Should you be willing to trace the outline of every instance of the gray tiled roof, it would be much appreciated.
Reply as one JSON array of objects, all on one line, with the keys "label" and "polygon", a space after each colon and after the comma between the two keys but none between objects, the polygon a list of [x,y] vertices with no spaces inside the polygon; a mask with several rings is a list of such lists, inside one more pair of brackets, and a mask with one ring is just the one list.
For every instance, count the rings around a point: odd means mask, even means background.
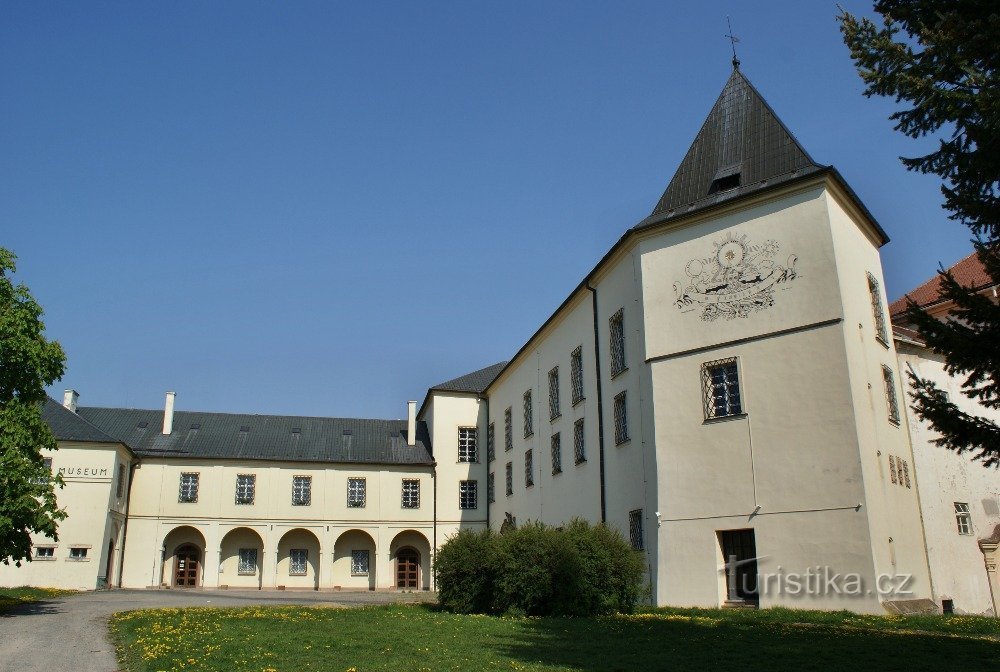
[{"label": "gray tiled roof", "polygon": [[71,441],[109,443],[121,443],[75,413],[67,409],[51,398],[47,398],[42,410],[42,418],[49,426],[56,440]]},{"label": "gray tiled roof", "polygon": [[407,420],[395,420],[259,415],[180,411],[174,413],[173,430],[170,435],[162,435],[163,410],[88,407],[79,407],[80,416],[130,447],[141,456],[186,457],[195,458],[389,464],[430,465],[433,461],[426,423],[418,423],[416,446],[407,446]]},{"label": "gray tiled roof", "polygon": [[481,394],[494,380],[508,362],[504,361],[492,365],[439,384],[430,388],[431,391],[447,391]]}]

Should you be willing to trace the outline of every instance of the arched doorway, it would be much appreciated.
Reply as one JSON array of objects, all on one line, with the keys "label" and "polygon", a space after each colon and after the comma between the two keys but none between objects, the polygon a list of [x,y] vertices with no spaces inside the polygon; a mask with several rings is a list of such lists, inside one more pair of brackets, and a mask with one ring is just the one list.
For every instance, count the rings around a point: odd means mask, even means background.
[{"label": "arched doorway", "polygon": [[[191,526],[178,526],[170,531],[163,539],[161,548],[162,560],[160,564],[159,583],[164,587],[176,586],[188,588],[199,587],[203,580],[202,572],[205,561],[205,553],[206,545],[204,536],[198,529]],[[178,583],[179,564],[185,565],[184,584]],[[190,569],[195,569],[194,579],[195,583],[188,583],[192,577],[188,576]],[[197,568],[191,568],[191,561],[192,557],[197,564]]]},{"label": "arched doorway", "polygon": [[399,589],[419,589],[420,577],[420,555],[416,550],[410,547],[399,549],[396,554],[396,587]]},{"label": "arched doorway", "polygon": [[198,587],[201,568],[201,550],[192,544],[183,544],[174,551],[174,567],[172,584],[176,587],[188,588],[189,587]]}]

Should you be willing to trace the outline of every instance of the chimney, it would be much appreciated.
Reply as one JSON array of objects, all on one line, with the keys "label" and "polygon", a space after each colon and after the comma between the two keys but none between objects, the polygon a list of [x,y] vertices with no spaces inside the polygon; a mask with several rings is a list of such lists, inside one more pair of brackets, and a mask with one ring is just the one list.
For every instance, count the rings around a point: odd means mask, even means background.
[{"label": "chimney", "polygon": [[408,409],[407,441],[409,446],[414,446],[416,443],[416,401],[407,401]]},{"label": "chimney", "polygon": [[172,433],[175,397],[176,397],[176,393],[171,391],[166,392],[165,407],[163,421],[163,428],[162,432],[164,435],[168,435]]},{"label": "chimney", "polygon": [[78,405],[79,393],[71,388],[64,391],[63,406],[70,411],[76,413]]}]

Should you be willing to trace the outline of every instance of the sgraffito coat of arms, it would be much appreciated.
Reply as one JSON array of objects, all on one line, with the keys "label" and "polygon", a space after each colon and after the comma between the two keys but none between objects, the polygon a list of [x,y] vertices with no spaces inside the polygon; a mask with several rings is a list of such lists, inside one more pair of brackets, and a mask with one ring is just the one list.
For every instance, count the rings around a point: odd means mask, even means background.
[{"label": "sgraffito coat of arms", "polygon": [[714,244],[714,252],[708,257],[690,260],[685,267],[686,280],[673,283],[677,297],[675,304],[682,313],[700,309],[702,320],[746,318],[755,312],[762,311],[774,305],[776,290],[783,289],[796,278],[796,254],[789,255],[784,265],[775,262],[781,252],[779,243],[771,239],[758,244],[751,243],[747,236],[730,233]]}]

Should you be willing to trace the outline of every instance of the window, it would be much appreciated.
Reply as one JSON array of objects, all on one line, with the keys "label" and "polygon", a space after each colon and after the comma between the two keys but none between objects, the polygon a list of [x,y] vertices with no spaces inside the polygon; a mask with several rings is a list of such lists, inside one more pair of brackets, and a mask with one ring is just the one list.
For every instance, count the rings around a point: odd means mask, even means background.
[{"label": "window", "polygon": [[900,418],[893,371],[890,367],[882,364],[882,372],[888,411],[889,421],[898,426]]},{"label": "window", "polygon": [[487,444],[488,462],[493,462],[495,459],[495,424],[491,422],[488,426],[487,439]]},{"label": "window", "polygon": [[580,418],[574,424],[574,457],[576,465],[586,462],[584,425],[584,419]]},{"label": "window", "polygon": [[613,409],[615,426],[615,442],[617,446],[629,441],[626,396],[626,392],[624,391],[615,396]]},{"label": "window", "polygon": [[742,408],[738,377],[738,370],[736,357],[705,363],[702,367],[705,418],[710,419],[738,415],[742,413]]},{"label": "window", "polygon": [[308,558],[308,549],[291,549],[289,553],[289,575],[294,576],[303,576],[307,574]]},{"label": "window", "polygon": [[884,345],[888,346],[888,339],[886,322],[881,300],[881,295],[878,281],[870,272],[867,275],[869,291],[876,331],[876,338]]},{"label": "window", "polygon": [[255,575],[257,571],[258,548],[240,548],[238,552],[238,575]]},{"label": "window", "polygon": [[52,458],[47,457],[43,459],[43,465],[45,474],[32,479],[33,484],[43,485],[51,481],[52,462]]},{"label": "window", "polygon": [[898,484],[902,486],[904,483],[904,470],[903,466],[904,460],[897,457],[896,462],[897,474]]},{"label": "window", "polygon": [[906,488],[911,488],[910,476],[909,475],[908,462],[905,460],[901,460],[903,465],[903,475]]},{"label": "window", "polygon": [[125,480],[126,476],[125,471],[125,465],[119,462],[118,467],[116,489],[116,495],[119,500],[124,496],[125,486]]},{"label": "window", "polygon": [[351,508],[361,508],[365,507],[366,499],[366,479],[356,477],[348,479],[348,496],[347,505]]},{"label": "window", "polygon": [[71,560],[86,560],[88,557],[88,553],[89,549],[85,547],[70,547],[69,558]]},{"label": "window", "polygon": [[420,505],[420,483],[418,479],[402,479],[402,508],[407,509],[417,509]]},{"label": "window", "polygon": [[621,308],[609,319],[611,360],[610,364],[612,378],[627,370],[625,351],[625,339],[623,319],[623,308]]},{"label": "window", "polygon": [[584,399],[583,365],[582,350],[582,346],[578,346],[571,354],[571,375],[572,397],[572,402],[574,406]]},{"label": "window", "polygon": [[179,492],[179,496],[178,501],[184,503],[193,503],[198,501],[199,473],[181,473],[180,477]]},{"label": "window", "polygon": [[533,435],[533,418],[532,391],[530,389],[524,392],[523,398],[524,438],[527,438]]},{"label": "window", "polygon": [[559,386],[558,367],[554,367],[548,374],[549,394],[549,400],[550,420],[554,420],[561,415],[560,406]]},{"label": "window", "polygon": [[888,456],[889,468],[890,476],[892,484],[898,484],[895,458],[892,454]]},{"label": "window", "polygon": [[961,535],[971,535],[972,533],[971,516],[968,503],[955,502],[954,504],[958,533]]},{"label": "window", "polygon": [[561,439],[559,433],[554,433],[551,438],[551,451],[552,473],[553,475],[561,473]]},{"label": "window", "polygon": [[311,506],[311,490],[312,476],[293,476],[293,481],[292,506]]},{"label": "window", "polygon": [[461,509],[465,510],[478,508],[478,483],[474,480],[460,481],[460,499],[459,504]]},{"label": "window", "polygon": [[513,462],[506,462],[506,487],[505,492],[508,497],[512,496],[513,492],[512,464]]},{"label": "window", "polygon": [[533,487],[533,451],[530,449],[525,452],[524,464],[525,466],[525,483],[526,487]]},{"label": "window", "polygon": [[495,476],[494,472],[489,472],[487,480],[488,503],[495,503]]},{"label": "window", "polygon": [[351,573],[356,576],[367,575],[369,574],[369,550],[352,550],[351,555]]},{"label": "window", "polygon": [[505,419],[505,451],[511,451],[513,446],[512,435],[512,408],[508,407],[505,411],[504,415]]},{"label": "window", "polygon": [[642,509],[629,511],[629,534],[632,547],[636,550],[644,550],[643,525],[643,513]]},{"label": "window", "polygon": [[478,462],[477,441],[477,428],[461,427],[458,429],[459,435],[459,449],[458,462]]},{"label": "window", "polygon": [[35,547],[35,553],[34,558],[37,560],[53,560],[55,556],[55,547]]},{"label": "window", "polygon": [[255,474],[239,474],[237,477],[235,503],[239,505],[253,505],[255,496]]}]

